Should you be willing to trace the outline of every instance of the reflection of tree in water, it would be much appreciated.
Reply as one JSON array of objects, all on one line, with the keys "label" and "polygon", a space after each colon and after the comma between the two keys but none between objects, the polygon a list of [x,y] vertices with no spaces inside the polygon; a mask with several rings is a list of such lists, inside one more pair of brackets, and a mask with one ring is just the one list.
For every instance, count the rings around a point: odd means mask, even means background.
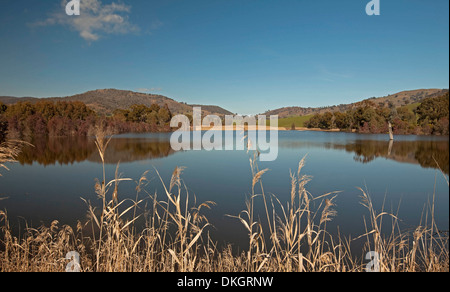
[{"label": "reflection of tree in water", "polygon": [[[105,157],[105,162],[115,164],[119,162],[130,162],[138,160],[151,159],[166,157],[176,152],[172,150],[172,149],[169,141],[150,141],[145,139],[125,138],[118,139],[113,139],[108,146]],[[97,155],[91,158],[97,162],[101,161],[99,156]]]},{"label": "reflection of tree in water", "polygon": [[[331,143],[284,142],[280,141],[280,146],[293,148],[310,147],[321,147],[344,150],[355,154],[354,160],[363,163],[369,163],[378,158],[382,157],[400,162],[418,164],[426,168],[437,168],[436,161],[445,174],[449,174],[449,141],[396,141],[390,146],[388,141],[366,140],[358,140],[347,144]],[[71,138],[53,138],[35,139],[31,142],[35,147],[25,147],[18,158],[21,164],[32,164],[36,162],[42,165],[71,164],[84,161],[101,162],[93,139],[82,137],[73,137]],[[174,153],[170,146],[170,142],[166,140],[154,140],[138,138],[113,138],[109,144],[106,155],[106,162],[113,164],[120,162],[128,162],[166,157]]]},{"label": "reflection of tree in water", "polygon": [[344,149],[348,152],[355,153],[354,160],[363,163],[369,163],[377,158],[382,157],[400,162],[413,163],[417,163],[426,168],[437,168],[436,162],[438,163],[440,168],[447,174],[449,173],[449,145],[448,141],[396,141],[390,146],[392,147],[389,154],[390,147],[388,142],[372,140],[358,140],[353,143],[342,145],[332,145],[331,147],[335,149]]},{"label": "reflection of tree in water", "polygon": [[449,146],[448,142],[446,143],[435,143],[429,142],[427,143],[419,144],[416,152],[415,157],[423,167],[436,167],[436,161],[444,173],[449,174]]},{"label": "reflection of tree in water", "polygon": [[30,165],[36,162],[41,165],[53,165],[57,163],[62,164],[71,164],[84,161],[97,149],[93,141],[85,137],[51,138],[39,137],[41,138],[34,138],[30,143],[35,147],[28,146],[24,147],[17,160],[23,165],[28,164]]},{"label": "reflection of tree in water", "polygon": [[357,143],[353,144],[349,144],[345,146],[345,150],[348,152],[353,152],[355,153],[354,160],[358,162],[364,163],[368,163],[372,161],[381,156],[384,156],[382,152],[380,151],[384,151],[384,149],[378,148],[375,145],[371,143],[367,144],[363,143],[358,143],[362,141],[358,141]]},{"label": "reflection of tree in water", "polygon": [[[67,138],[35,138],[31,143],[35,147],[24,147],[17,160],[23,165],[37,163],[41,165],[70,164],[86,161],[101,162],[95,145],[94,140],[86,137],[69,137]],[[122,138],[112,139],[108,146],[106,157],[106,163],[129,162],[138,160],[142,160],[165,157],[174,153],[168,141],[153,141],[144,139]]]}]

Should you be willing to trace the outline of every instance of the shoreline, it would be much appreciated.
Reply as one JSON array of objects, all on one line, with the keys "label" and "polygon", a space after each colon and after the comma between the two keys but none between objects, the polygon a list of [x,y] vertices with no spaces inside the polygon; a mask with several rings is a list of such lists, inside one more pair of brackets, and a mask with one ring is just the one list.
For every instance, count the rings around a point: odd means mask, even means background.
[{"label": "shoreline", "polygon": [[[293,131],[304,132],[308,131],[317,132],[342,133],[350,133],[364,135],[389,135],[389,133],[360,133],[355,130],[349,131],[345,131],[338,129],[332,129],[328,130],[317,128],[296,127],[295,131],[288,127],[270,127],[268,126],[261,130],[276,130],[284,132],[285,131]],[[394,135],[399,137],[406,136],[429,137],[445,137],[449,138],[449,135],[429,135],[407,134],[396,134]],[[242,126],[238,129],[235,125],[232,129],[231,126],[221,126],[221,131],[243,131]],[[259,126],[245,126],[244,129],[246,131],[252,130],[251,131],[259,130]],[[202,126],[200,131],[208,131],[213,129],[215,127],[206,127]],[[192,132],[194,131],[194,128],[191,126],[189,131]],[[170,132],[172,133],[178,130],[176,129]]]},{"label": "shoreline", "polygon": [[[295,130],[292,129],[288,127],[272,127],[268,126],[264,127],[252,126],[247,126],[247,125],[243,127],[241,126],[221,126],[221,131],[234,131],[243,130],[247,131],[252,130],[260,130],[259,128],[263,128],[261,130],[268,130],[289,131],[307,131],[328,132],[344,132],[339,129],[323,130],[325,129],[316,128],[296,127]],[[195,130],[206,131],[213,130],[214,127],[206,127],[202,126],[201,129],[198,126]],[[190,131],[194,131],[194,126],[193,128],[191,125],[190,130]]]}]

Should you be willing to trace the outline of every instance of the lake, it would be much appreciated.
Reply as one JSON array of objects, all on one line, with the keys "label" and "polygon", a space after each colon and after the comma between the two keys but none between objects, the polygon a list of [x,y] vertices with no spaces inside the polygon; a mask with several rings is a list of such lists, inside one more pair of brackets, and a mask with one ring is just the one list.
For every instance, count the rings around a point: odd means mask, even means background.
[{"label": "lake", "polygon": [[[409,230],[417,226],[435,195],[435,215],[439,230],[448,230],[449,214],[449,188],[445,178],[449,173],[449,137],[397,136],[391,146],[387,135],[365,135],[350,133],[336,133],[305,131],[279,131],[278,160],[271,162],[259,162],[260,169],[270,169],[263,176],[265,194],[274,194],[283,203],[290,201],[290,170],[296,172],[300,160],[307,154],[306,165],[301,173],[312,176],[312,180],[307,186],[308,191],[315,197],[334,191],[341,191],[336,200],[337,216],[327,228],[333,232],[338,228],[342,234],[356,236],[364,233],[363,217],[368,218],[368,213],[360,203],[361,188],[368,192],[379,211],[384,204],[384,210],[396,212],[401,220],[401,227]],[[122,176],[137,181],[146,170],[148,182],[144,189],[150,194],[157,192],[159,200],[165,199],[161,183],[156,173],[156,168],[167,185],[176,166],[186,166],[182,178],[191,195],[195,195],[197,202],[214,201],[217,205],[205,213],[214,227],[210,229],[213,237],[220,244],[229,243],[244,248],[247,238],[246,231],[239,221],[225,215],[238,215],[245,207],[245,200],[251,193],[252,178],[249,160],[252,155],[244,151],[173,151],[169,144],[170,134],[128,134],[113,137],[106,153],[106,166],[107,180],[113,179],[116,167],[119,160]],[[25,147],[16,164],[8,164],[9,171],[3,170],[0,179],[0,199],[0,209],[7,210],[12,225],[23,227],[25,219],[30,226],[37,227],[57,219],[61,224],[75,225],[78,220],[85,220],[87,212],[86,204],[81,198],[100,204],[94,190],[95,178],[102,178],[102,165],[93,138],[51,138],[33,140],[34,147]],[[119,199],[136,198],[136,184],[132,182],[122,182],[119,189]],[[139,194],[140,198],[149,196],[143,192]],[[264,221],[264,211],[259,212]]]}]

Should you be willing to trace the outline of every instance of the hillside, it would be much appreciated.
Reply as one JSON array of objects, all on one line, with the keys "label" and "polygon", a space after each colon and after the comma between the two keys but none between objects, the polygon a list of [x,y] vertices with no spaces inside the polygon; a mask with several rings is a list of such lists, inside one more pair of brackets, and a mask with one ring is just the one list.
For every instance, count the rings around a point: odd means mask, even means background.
[{"label": "hillside", "polygon": [[220,116],[230,115],[234,115],[233,113],[218,106],[210,105],[188,105],[191,107],[201,107],[203,112],[213,113]]},{"label": "hillside", "polygon": [[[448,91],[448,89],[420,89],[418,90],[404,91],[383,97],[375,97],[367,99],[378,105],[388,107],[390,103],[397,107],[408,105],[416,104],[426,98],[442,95]],[[269,111],[263,114],[268,116],[273,115],[278,115],[280,119],[291,117],[300,116],[313,115],[317,113],[322,114],[326,112],[344,112],[356,106],[359,102],[348,104],[343,104],[325,107],[315,108],[307,107],[309,108],[297,107],[286,107]]]},{"label": "hillside", "polygon": [[[214,105],[192,105],[176,101],[170,98],[160,95],[148,94],[130,91],[111,89],[98,89],[100,90],[89,91],[84,93],[66,97],[52,97],[47,99],[55,101],[61,100],[70,101],[81,101],[98,112],[108,114],[112,113],[115,109],[126,109],[135,104],[142,104],[149,106],[155,103],[161,106],[167,105],[173,114],[192,114],[192,108],[200,106],[205,115],[212,114],[220,116],[229,115],[234,115],[230,111]],[[404,91],[383,97],[373,98],[368,99],[378,105],[388,106],[391,103],[397,107],[406,105],[411,106],[416,105],[425,98],[438,96],[449,91],[447,89],[420,89],[418,90]],[[322,114],[328,111],[335,112],[344,112],[356,106],[359,102],[348,104],[344,104],[325,107],[315,108],[310,107],[306,108],[302,107],[285,107],[263,113],[268,116],[273,115],[278,115],[280,119],[303,116],[310,116],[318,113]],[[28,97],[24,97],[20,98],[7,96],[0,96],[0,102],[7,104],[12,104],[21,101],[37,102],[40,98]]]},{"label": "hillside", "polygon": [[[127,109],[136,104],[142,104],[149,106],[156,103],[160,106],[167,104],[173,114],[192,114],[192,110],[193,106],[183,103],[161,95],[148,94],[114,89],[98,89],[100,90],[89,91],[85,93],[75,95],[66,97],[55,97],[47,98],[47,100],[58,101],[79,101],[84,103],[91,108],[100,113],[110,114],[117,109]],[[37,102],[40,98],[28,97],[19,98],[6,96],[0,96],[0,102],[7,104],[12,104],[20,101]],[[220,107],[207,105],[206,106],[198,105],[202,107],[203,112],[206,114],[215,114],[221,116],[232,113]]]}]

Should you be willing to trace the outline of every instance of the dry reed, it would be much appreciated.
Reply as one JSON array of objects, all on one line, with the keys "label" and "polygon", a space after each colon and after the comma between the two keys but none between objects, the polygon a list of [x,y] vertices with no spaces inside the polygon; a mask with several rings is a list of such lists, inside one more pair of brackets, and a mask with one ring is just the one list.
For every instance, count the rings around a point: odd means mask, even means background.
[{"label": "dry reed", "polygon": [[[369,221],[363,220],[367,231],[356,239],[346,238],[339,235],[333,237],[327,229],[327,224],[337,215],[334,202],[338,192],[333,192],[315,197],[305,188],[312,177],[302,174],[305,158],[300,161],[297,171],[291,174],[291,186],[290,201],[283,203],[273,195],[268,195],[264,192],[263,177],[268,170],[259,170],[256,153],[250,160],[252,175],[252,192],[246,203],[246,209],[237,215],[228,215],[242,224],[248,233],[249,249],[239,254],[234,254],[230,245],[220,250],[209,234],[211,225],[201,211],[215,206],[213,202],[197,203],[195,197],[190,194],[181,177],[184,168],[178,166],[174,171],[168,187],[156,169],[157,176],[164,190],[163,199],[145,190],[148,171],[136,183],[136,199],[119,199],[118,184],[133,180],[120,177],[118,164],[113,181],[106,182],[104,159],[109,139],[99,132],[95,141],[103,164],[102,182],[96,181],[96,191],[101,203],[100,210],[86,200],[88,220],[84,222],[79,221],[76,227],[62,226],[55,220],[50,227],[33,228],[26,226],[22,235],[14,237],[6,210],[0,212],[0,271],[7,272],[16,271],[65,272],[69,260],[65,259],[68,252],[75,251],[80,255],[79,263],[82,271],[107,272],[350,272],[364,272],[366,267],[365,257],[356,257],[351,250],[352,242],[365,240],[363,254],[373,250],[380,255],[380,272],[449,271],[448,237],[438,231],[433,215],[411,233],[401,233],[396,215],[383,211],[377,213],[367,192],[361,190],[361,203],[368,209]],[[12,161],[18,150],[13,147],[6,151],[2,149],[5,161]],[[391,218],[391,233],[387,234],[382,229],[384,217]],[[257,214],[255,208],[258,199],[264,205],[263,214]],[[430,212],[435,212],[431,203]]]}]

